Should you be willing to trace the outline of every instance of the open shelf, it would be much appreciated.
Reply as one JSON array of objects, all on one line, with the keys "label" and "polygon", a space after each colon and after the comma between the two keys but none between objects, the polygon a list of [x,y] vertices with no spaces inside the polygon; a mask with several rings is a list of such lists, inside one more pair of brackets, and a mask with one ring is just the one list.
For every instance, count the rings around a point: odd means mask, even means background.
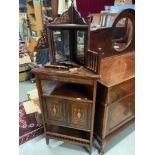
[{"label": "open shelf", "polygon": [[58,98],[71,100],[74,101],[80,101],[92,103],[93,101],[92,102],[92,97],[91,93],[86,93],[86,89],[91,91],[91,87],[89,85],[89,89],[86,88],[88,87],[81,84],[66,83],[60,82],[48,81],[48,83],[47,85],[45,81],[44,83],[43,90],[43,96],[48,97],[54,97]]},{"label": "open shelf", "polygon": [[47,124],[47,136],[48,136],[58,139],[65,141],[70,141],[76,143],[85,145],[89,145],[90,143],[90,133],[87,132],[74,129],[69,129],[68,131],[68,128],[58,126],[54,125]]},{"label": "open shelf", "polygon": [[[71,129],[73,129],[86,132],[91,132],[91,129],[88,129],[80,128],[73,126],[75,127],[69,126],[68,126],[60,124],[53,122],[52,122],[53,125],[67,128],[70,130]],[[50,124],[52,123],[50,121],[45,121],[45,123]]]}]

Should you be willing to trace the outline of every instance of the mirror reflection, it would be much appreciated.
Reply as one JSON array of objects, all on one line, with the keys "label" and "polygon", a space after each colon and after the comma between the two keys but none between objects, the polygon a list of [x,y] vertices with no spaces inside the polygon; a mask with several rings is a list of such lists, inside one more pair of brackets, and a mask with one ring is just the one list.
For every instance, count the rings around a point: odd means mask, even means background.
[{"label": "mirror reflection", "polygon": [[77,38],[77,42],[76,46],[77,44],[76,51],[76,59],[80,64],[84,64],[84,57],[85,45],[84,47],[85,43],[85,38],[86,32],[84,31],[77,31],[76,37],[77,35],[76,40]]},{"label": "mirror reflection", "polygon": [[133,24],[130,18],[121,18],[116,24],[113,30],[112,35],[112,42],[113,46],[116,51],[122,51],[128,47],[131,42],[133,33]]},{"label": "mirror reflection", "polygon": [[53,43],[54,43],[55,58],[56,62],[60,62],[63,61],[68,60],[70,59],[70,55],[69,40],[69,31],[67,30],[57,30],[52,32],[53,37],[52,37],[54,41]]}]

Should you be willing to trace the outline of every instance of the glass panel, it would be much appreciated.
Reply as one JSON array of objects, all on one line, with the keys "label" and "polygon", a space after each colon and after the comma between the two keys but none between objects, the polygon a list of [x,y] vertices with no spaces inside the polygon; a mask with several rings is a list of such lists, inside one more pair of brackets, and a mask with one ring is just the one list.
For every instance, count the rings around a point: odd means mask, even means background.
[{"label": "glass panel", "polygon": [[61,30],[57,30],[52,32],[54,43],[53,41],[54,46],[55,56],[55,61],[58,62],[68,60],[70,59],[70,55],[69,40],[69,32],[68,30],[64,30],[60,31]]},{"label": "glass panel", "polygon": [[122,51],[128,47],[131,42],[133,33],[133,24],[130,18],[123,18],[121,19],[117,22],[115,27],[114,27],[112,35],[112,40],[113,46],[116,51]]},{"label": "glass panel", "polygon": [[76,62],[77,60],[80,64],[84,64],[84,58],[85,44],[85,38],[86,32],[84,31],[77,31],[77,40],[76,55]]}]

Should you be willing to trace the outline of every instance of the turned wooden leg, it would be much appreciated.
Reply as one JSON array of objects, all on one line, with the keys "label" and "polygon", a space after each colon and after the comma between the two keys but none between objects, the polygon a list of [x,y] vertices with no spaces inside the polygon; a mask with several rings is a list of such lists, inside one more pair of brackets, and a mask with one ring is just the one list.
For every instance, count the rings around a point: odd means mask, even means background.
[{"label": "turned wooden leg", "polygon": [[49,139],[50,138],[46,137],[46,142],[47,146],[49,143]]},{"label": "turned wooden leg", "polygon": [[104,148],[106,144],[106,142],[107,141],[103,140],[100,147],[99,154],[100,155],[104,155]]}]

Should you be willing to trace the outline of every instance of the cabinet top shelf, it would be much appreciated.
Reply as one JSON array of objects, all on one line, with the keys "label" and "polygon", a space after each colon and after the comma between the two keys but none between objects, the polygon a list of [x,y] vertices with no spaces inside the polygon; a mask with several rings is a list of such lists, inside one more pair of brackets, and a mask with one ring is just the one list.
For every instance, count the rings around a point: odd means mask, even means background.
[{"label": "cabinet top shelf", "polygon": [[95,80],[99,79],[100,76],[92,72],[87,70],[87,69],[84,68],[79,70],[79,71],[75,73],[68,71],[70,70],[63,69],[47,68],[36,68],[34,69],[33,69],[32,73],[36,74],[36,75],[40,74],[48,76],[59,76],[74,77],[78,77],[76,78],[80,77],[78,78],[89,79],[87,78],[92,79],[97,79]]}]

